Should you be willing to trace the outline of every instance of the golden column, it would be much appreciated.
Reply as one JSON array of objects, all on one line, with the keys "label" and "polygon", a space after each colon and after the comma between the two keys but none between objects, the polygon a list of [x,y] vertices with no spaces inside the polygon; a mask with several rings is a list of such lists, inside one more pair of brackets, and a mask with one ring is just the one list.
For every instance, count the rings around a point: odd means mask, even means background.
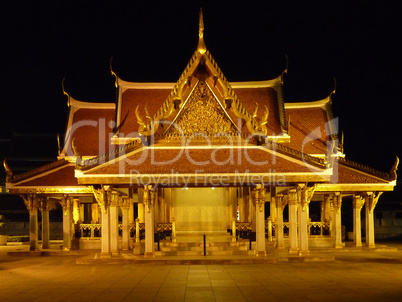
[{"label": "golden column", "polygon": [[28,196],[22,196],[25,204],[29,213],[29,217],[30,225],[29,223],[30,237],[30,251],[34,251],[39,249],[38,246],[38,209],[40,206],[40,201],[39,201],[37,196],[33,194],[29,194]]},{"label": "golden column", "polygon": [[48,249],[50,246],[50,236],[49,217],[49,211],[48,198],[46,197],[41,199],[40,204],[40,209],[42,216],[42,249]]},{"label": "golden column", "polygon": [[72,212],[73,202],[73,197],[71,197],[67,195],[63,195],[60,200],[60,203],[62,207],[63,211],[63,249],[67,251],[71,249],[72,245],[73,233],[73,227],[74,229],[73,222]]},{"label": "golden column", "polygon": [[333,197],[333,227],[332,227],[334,231],[334,247],[337,248],[341,248],[343,247],[342,240],[342,233],[341,216],[342,196],[340,192],[336,192],[334,196]]},{"label": "golden column", "polygon": [[110,205],[109,209],[110,215],[110,246],[112,255],[116,255],[119,254],[118,241],[119,243],[119,234],[118,217],[119,205],[121,201],[121,198],[118,193],[114,191],[110,193]]},{"label": "golden column", "polygon": [[265,238],[265,221],[264,217],[265,211],[264,212],[265,198],[265,189],[263,184],[258,184],[252,191],[252,197],[254,202],[256,210],[255,209],[256,215],[256,255],[266,255]]},{"label": "golden column", "polygon": [[298,227],[297,220],[297,215],[298,195],[296,189],[291,189],[288,193],[288,198],[289,220],[289,253],[297,253],[298,251],[298,242],[297,237],[298,239],[297,225]]},{"label": "golden column", "polygon": [[98,203],[100,207],[101,213],[101,222],[102,226],[101,231],[101,257],[111,257],[111,247],[110,216],[110,196],[111,194],[109,186],[102,186],[101,189],[96,189],[92,188],[95,198]]},{"label": "golden column", "polygon": [[143,201],[145,208],[145,215],[144,213],[145,219],[145,256],[153,256],[154,254],[154,204],[157,197],[156,190],[150,185],[145,185],[143,191]]},{"label": "golden column", "polygon": [[361,233],[361,210],[365,202],[365,197],[360,195],[354,195],[353,200],[353,227],[354,235],[353,233],[354,239],[354,245],[358,247],[362,246]]},{"label": "golden column", "polygon": [[368,192],[366,196],[365,207],[366,209],[365,213],[366,219],[366,246],[372,248],[376,247],[375,246],[374,225],[374,209],[379,199],[379,198],[382,194],[382,192],[374,193],[376,192]]},{"label": "golden column", "polygon": [[285,199],[282,194],[278,194],[275,198],[274,196],[272,202],[276,202],[277,215],[276,216],[276,225],[275,232],[277,243],[277,248],[280,249],[284,249],[284,243],[283,222],[283,212],[288,200],[288,196],[287,195]]},{"label": "golden column", "polygon": [[132,203],[131,199],[127,197],[123,197],[120,201],[120,207],[122,211],[122,250],[125,251],[129,250],[129,240],[130,236],[129,221],[129,211]]},{"label": "golden column", "polygon": [[313,196],[316,186],[309,187],[305,184],[298,186],[297,190],[298,196],[298,213],[299,235],[299,254],[309,254],[308,236],[308,232],[309,210],[309,204]]}]

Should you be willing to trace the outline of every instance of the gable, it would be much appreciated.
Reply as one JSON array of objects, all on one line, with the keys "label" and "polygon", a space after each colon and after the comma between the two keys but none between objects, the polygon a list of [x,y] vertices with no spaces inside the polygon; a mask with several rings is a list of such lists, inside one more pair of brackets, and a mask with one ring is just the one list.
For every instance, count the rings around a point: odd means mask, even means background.
[{"label": "gable", "polygon": [[226,113],[222,105],[212,92],[208,84],[204,81],[200,79],[195,86],[192,92],[184,104],[177,116],[169,127],[165,133],[164,137],[179,137],[183,136],[188,137],[200,136],[215,137],[220,135],[227,136],[236,136],[239,132],[236,126]]}]

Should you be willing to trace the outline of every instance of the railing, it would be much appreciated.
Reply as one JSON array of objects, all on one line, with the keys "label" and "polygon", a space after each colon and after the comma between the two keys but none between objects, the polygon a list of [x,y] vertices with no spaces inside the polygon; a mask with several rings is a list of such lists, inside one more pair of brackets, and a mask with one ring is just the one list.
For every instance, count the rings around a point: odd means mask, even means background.
[{"label": "railing", "polygon": [[309,222],[308,225],[308,234],[311,236],[317,236],[330,235],[330,223],[328,222]]},{"label": "railing", "polygon": [[[325,236],[330,235],[330,223],[328,222],[308,222],[308,232],[309,236]],[[288,222],[283,222],[284,236],[288,236],[289,234],[289,229],[290,223]],[[275,232],[276,226],[276,224],[273,224],[272,227],[273,228],[273,232]],[[266,229],[268,229],[268,223],[266,223]]]},{"label": "railing", "polygon": [[252,224],[249,222],[235,222],[237,232],[238,231],[247,231],[252,229]]},{"label": "railing", "polygon": [[[101,236],[101,224],[80,224],[78,225],[76,225],[76,232],[79,231],[80,237],[89,239],[100,238]],[[77,226],[78,226],[78,230],[77,231]]]},{"label": "railing", "polygon": [[156,226],[156,232],[172,231],[172,223],[157,223]]}]

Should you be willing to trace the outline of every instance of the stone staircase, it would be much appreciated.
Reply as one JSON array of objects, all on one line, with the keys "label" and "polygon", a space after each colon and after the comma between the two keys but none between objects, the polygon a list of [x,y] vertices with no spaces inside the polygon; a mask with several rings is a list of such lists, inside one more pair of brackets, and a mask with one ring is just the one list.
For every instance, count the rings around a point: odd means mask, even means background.
[{"label": "stone staircase", "polygon": [[[159,246],[160,250],[155,252],[155,256],[200,256],[204,255],[204,245],[203,234],[182,234],[176,236],[176,242],[174,243],[169,240],[160,241]],[[254,255],[254,251],[249,249],[249,240],[240,240],[237,242],[232,242],[232,237],[228,234],[222,233],[217,234],[206,234],[206,255],[212,256],[249,255]]]}]

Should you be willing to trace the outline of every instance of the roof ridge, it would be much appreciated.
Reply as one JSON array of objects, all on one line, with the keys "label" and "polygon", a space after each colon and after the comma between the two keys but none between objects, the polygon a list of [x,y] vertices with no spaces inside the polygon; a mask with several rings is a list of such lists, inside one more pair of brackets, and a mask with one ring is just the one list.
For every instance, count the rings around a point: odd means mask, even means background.
[{"label": "roof ridge", "polygon": [[269,141],[268,143],[274,145],[276,149],[278,149],[284,153],[294,158],[304,160],[302,161],[307,160],[308,163],[317,166],[321,168],[325,168],[329,167],[325,159],[307,154],[304,153],[300,151],[284,145],[273,141]]},{"label": "roof ridge", "polygon": [[65,164],[70,162],[63,158],[47,164],[41,166],[26,172],[15,175],[13,175],[9,181],[13,183],[26,179],[29,177],[34,176],[39,174],[64,165]]},{"label": "roof ridge", "polygon": [[367,173],[380,178],[387,180],[394,180],[394,179],[390,173],[381,171],[363,164],[356,162],[352,160],[340,157],[341,158],[338,158],[339,163],[340,163],[351,168],[353,168],[361,172]]},{"label": "roof ridge", "polygon": [[124,145],[118,148],[112,150],[99,156],[94,157],[86,160],[83,160],[79,162],[77,161],[76,165],[77,169],[82,170],[87,170],[93,167],[94,167],[100,163],[105,163],[109,161],[111,159],[116,157],[114,157],[117,153],[120,157],[120,153],[124,151],[126,154],[128,150],[129,151],[132,151],[143,145],[138,140],[134,140],[131,142],[127,143]]}]

